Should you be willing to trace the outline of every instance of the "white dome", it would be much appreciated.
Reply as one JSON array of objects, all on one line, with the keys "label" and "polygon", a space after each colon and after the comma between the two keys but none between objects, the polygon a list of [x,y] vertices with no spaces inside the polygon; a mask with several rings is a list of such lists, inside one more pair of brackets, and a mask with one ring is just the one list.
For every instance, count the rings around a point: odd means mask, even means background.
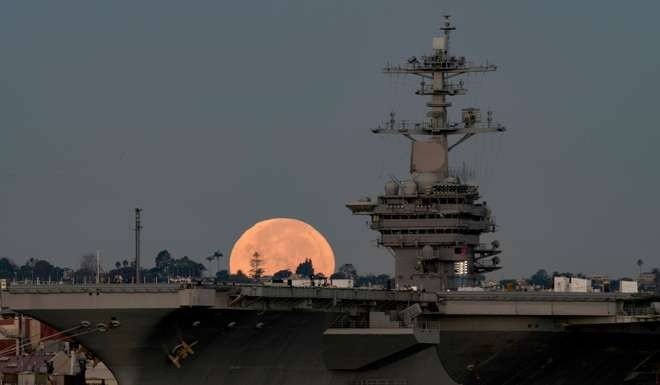
[{"label": "white dome", "polygon": [[388,195],[398,195],[399,191],[399,184],[392,180],[389,181],[385,183],[385,194]]},{"label": "white dome", "polygon": [[413,195],[417,194],[417,185],[414,181],[410,180],[403,182],[403,195]]}]

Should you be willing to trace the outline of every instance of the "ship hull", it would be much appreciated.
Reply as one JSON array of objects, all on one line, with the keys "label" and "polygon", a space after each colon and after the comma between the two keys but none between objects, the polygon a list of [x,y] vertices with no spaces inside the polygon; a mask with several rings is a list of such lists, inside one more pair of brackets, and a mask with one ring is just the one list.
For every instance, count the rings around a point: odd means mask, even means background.
[{"label": "ship hull", "polygon": [[[173,310],[148,309],[142,310],[31,310],[26,313],[62,330],[68,329],[83,321],[108,324],[113,319],[120,322],[121,326],[102,332],[92,332],[75,338],[108,366],[121,385],[216,384],[319,384],[323,385],[374,384],[378,381],[382,384],[426,384],[430,376],[443,384],[454,384],[443,369],[433,345],[402,351],[394,349],[390,358],[387,349],[400,343],[392,339],[378,348],[379,336],[361,342],[359,337],[351,338],[340,351],[348,354],[358,346],[365,347],[372,346],[371,351],[363,351],[365,355],[379,355],[376,360],[372,360],[356,370],[327,370],[323,348],[328,345],[324,333],[337,318],[337,313],[302,311],[262,312],[248,310],[220,310],[188,308]],[[175,347],[183,342],[190,345],[193,353],[182,359],[175,365],[171,357],[176,357]]]},{"label": "ship hull", "polygon": [[464,332],[453,332],[441,335],[441,343],[436,348],[444,368],[456,382],[466,385],[496,385],[509,384],[532,385],[583,384],[649,384],[657,384],[657,375],[660,362],[660,338],[656,335],[622,333],[618,332]]},{"label": "ship hull", "polygon": [[[438,344],[412,343],[409,335],[356,333],[338,339],[329,337],[326,332],[336,321],[338,313],[309,311],[268,311],[192,308],[175,309],[87,310],[31,310],[27,313],[61,330],[69,329],[82,321],[111,325],[112,320],[120,322],[120,326],[79,335],[75,338],[109,367],[121,385],[166,385],[170,384],[223,385],[244,384],[399,385],[432,384],[523,384],[528,385],[597,383],[602,384],[655,384],[656,366],[660,360],[655,353],[660,347],[660,337],[653,330],[647,329],[632,333],[615,330],[565,331],[561,332],[488,330],[488,323],[485,318],[480,327],[462,330],[452,326],[440,331]],[[191,347],[185,354],[177,354],[184,344]]]}]

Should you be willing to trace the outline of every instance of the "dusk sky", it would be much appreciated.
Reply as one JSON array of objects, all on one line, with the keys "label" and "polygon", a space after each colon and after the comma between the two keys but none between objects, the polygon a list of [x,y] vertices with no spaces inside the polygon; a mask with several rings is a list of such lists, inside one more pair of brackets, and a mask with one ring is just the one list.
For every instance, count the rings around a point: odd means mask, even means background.
[{"label": "dusk sky", "polygon": [[34,2],[5,0],[0,5],[0,254],[21,263],[31,256],[62,265],[77,266],[81,255],[101,249],[106,267],[133,255],[133,209],[137,204],[144,209],[143,258],[149,266],[158,250],[167,249],[176,257],[187,255],[200,261],[217,248],[227,255],[242,232],[259,220],[275,217],[293,217],[311,224],[327,238],[337,256],[337,265],[354,262],[359,272],[393,272],[393,259],[386,250],[375,247],[376,234],[365,226],[365,217],[353,217],[344,203],[381,192],[391,173],[403,180],[407,175],[409,144],[404,138],[380,137],[369,132],[394,110],[401,119],[422,119],[427,99],[413,95],[419,79],[383,76],[381,67],[429,52],[432,37],[439,34],[443,14],[450,13],[458,29],[452,36],[452,51],[474,61],[496,63],[498,72],[464,78],[469,94],[455,99],[454,120],[462,107],[490,108],[509,131],[471,139],[451,153],[453,166],[465,163],[474,168],[483,198],[491,207],[500,228],[483,239],[501,241],[503,270],[493,277],[530,275],[539,268],[620,276],[636,274],[636,259],[643,258],[645,268],[660,267],[659,241],[660,131],[657,120],[660,83],[659,2],[569,1],[194,1],[67,1]]}]

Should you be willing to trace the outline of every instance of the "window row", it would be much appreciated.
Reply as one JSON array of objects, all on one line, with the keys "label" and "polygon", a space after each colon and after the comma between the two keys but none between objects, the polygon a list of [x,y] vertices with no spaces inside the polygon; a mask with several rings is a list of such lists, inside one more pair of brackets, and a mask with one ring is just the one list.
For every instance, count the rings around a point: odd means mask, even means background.
[{"label": "window row", "polygon": [[461,228],[462,229],[454,228],[441,229],[382,229],[378,231],[384,235],[414,234],[458,234],[473,235],[477,235],[481,233],[481,231]]},{"label": "window row", "polygon": [[[455,198],[441,198],[423,199],[422,203],[415,205],[418,207],[430,207],[435,204],[472,204],[475,200],[463,197],[457,197]],[[398,202],[389,204],[388,206],[392,206],[396,207],[398,206],[402,206],[399,199],[397,199]],[[405,201],[407,203],[415,203],[418,199],[410,199]]]},{"label": "window row", "polygon": [[373,220],[386,219],[404,219],[408,220],[413,219],[462,219],[480,221],[485,218],[479,216],[467,213],[449,213],[447,214],[389,214],[375,215]]}]

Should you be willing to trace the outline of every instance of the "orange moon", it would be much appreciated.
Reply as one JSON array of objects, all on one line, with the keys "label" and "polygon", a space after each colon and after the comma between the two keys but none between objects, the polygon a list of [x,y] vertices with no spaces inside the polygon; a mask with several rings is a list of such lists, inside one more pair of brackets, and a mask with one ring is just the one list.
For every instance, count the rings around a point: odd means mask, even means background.
[{"label": "orange moon", "polygon": [[334,273],[335,259],[332,249],[327,241],[314,227],[300,220],[288,218],[274,218],[258,222],[243,233],[232,248],[229,264],[231,274],[240,270],[249,276],[250,260],[255,252],[261,254],[263,262],[264,275],[272,275],[278,271],[287,269],[294,273],[298,265],[303,262],[306,258],[311,259],[315,273],[322,273],[327,277]]}]

